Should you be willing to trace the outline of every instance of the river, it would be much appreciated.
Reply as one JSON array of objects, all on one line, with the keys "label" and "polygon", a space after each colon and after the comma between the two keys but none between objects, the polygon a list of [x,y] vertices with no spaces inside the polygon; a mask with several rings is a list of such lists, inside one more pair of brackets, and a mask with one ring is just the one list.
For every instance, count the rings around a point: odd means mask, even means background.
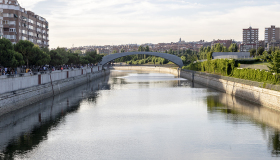
[{"label": "river", "polygon": [[56,96],[0,117],[0,159],[79,159],[83,160],[88,159],[118,159],[123,160],[166,159],[277,159],[280,155],[280,113],[239,99],[200,85],[192,83],[185,79],[175,77],[169,74],[114,70],[111,75],[81,86]]}]

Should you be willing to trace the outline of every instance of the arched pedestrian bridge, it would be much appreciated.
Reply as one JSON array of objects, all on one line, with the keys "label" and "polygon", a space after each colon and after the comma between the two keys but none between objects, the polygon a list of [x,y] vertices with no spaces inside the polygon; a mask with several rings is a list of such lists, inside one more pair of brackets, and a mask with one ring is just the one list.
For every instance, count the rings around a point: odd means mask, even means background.
[{"label": "arched pedestrian bridge", "polygon": [[105,56],[104,56],[102,60],[99,64],[103,66],[104,65],[116,59],[126,56],[139,54],[143,54],[148,55],[155,56],[159,57],[164,58],[176,64],[177,65],[181,68],[184,66],[183,63],[182,59],[180,57],[173,55],[165,53],[153,52],[127,52],[123,53],[117,53]]}]

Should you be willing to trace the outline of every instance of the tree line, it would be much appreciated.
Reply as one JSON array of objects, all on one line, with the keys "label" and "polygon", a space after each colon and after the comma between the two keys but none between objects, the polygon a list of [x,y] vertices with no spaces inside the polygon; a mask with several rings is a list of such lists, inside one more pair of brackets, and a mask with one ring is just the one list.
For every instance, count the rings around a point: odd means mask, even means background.
[{"label": "tree line", "polygon": [[96,51],[91,51],[84,54],[80,54],[73,52],[70,50],[66,50],[63,48],[59,48],[52,50],[47,49],[49,48],[41,48],[37,45],[35,45],[31,42],[26,40],[21,40],[17,43],[13,45],[10,40],[4,38],[0,40],[0,65],[6,67],[19,67],[25,65],[28,67],[31,66],[40,66],[49,65],[53,66],[66,65],[76,65],[80,64],[82,65],[91,63],[95,64],[102,60],[103,55],[98,55]]},{"label": "tree line", "polygon": [[270,71],[252,69],[246,68],[240,69],[239,67],[241,62],[239,60],[231,59],[212,59],[211,53],[213,52],[209,51],[207,55],[207,60],[202,62],[197,61],[197,62],[189,64],[188,66],[184,66],[183,69],[193,70],[198,71],[216,74],[220,75],[233,77],[243,79],[256,81],[261,82],[276,84],[280,84],[280,49],[275,47],[269,55],[267,51],[263,51],[263,55],[257,57],[254,59],[265,61],[269,63],[268,67]]},{"label": "tree line", "polygon": [[207,59],[208,54],[211,52],[236,52],[240,51],[238,49],[238,47],[236,43],[232,43],[228,48],[222,44],[220,43],[215,44],[213,47],[207,46],[209,47],[201,47],[199,50],[199,58],[200,60]]}]

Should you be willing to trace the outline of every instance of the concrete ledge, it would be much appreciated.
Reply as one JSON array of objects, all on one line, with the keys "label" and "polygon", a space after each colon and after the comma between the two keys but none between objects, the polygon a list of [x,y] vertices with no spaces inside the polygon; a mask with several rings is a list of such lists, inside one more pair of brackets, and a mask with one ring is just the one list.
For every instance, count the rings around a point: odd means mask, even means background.
[{"label": "concrete ledge", "polygon": [[44,99],[48,98],[66,91],[86,83],[104,76],[110,73],[110,70],[104,70],[106,71],[102,71],[91,73],[83,74],[79,76],[73,77],[68,78],[38,85],[17,90],[0,94],[0,115],[2,115],[29,105]]}]

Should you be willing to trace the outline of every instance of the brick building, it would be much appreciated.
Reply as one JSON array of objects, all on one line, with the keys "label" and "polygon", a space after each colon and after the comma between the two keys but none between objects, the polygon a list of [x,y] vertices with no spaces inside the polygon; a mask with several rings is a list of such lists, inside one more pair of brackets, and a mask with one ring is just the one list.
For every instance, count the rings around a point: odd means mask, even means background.
[{"label": "brick building", "polygon": [[271,27],[269,28],[265,28],[265,43],[267,47],[268,50],[271,47],[277,47],[275,46],[279,47],[280,45],[279,46],[280,40],[280,28],[276,28],[275,25],[271,25]]},{"label": "brick building", "polygon": [[259,39],[259,29],[257,28],[253,28],[250,26],[249,28],[245,29],[243,29],[243,43],[246,44],[251,44],[256,43]]},{"label": "brick building", "polygon": [[26,11],[25,8],[22,8],[19,3],[15,0],[0,0],[0,30],[1,38],[3,37],[10,40],[13,44],[17,43],[20,40],[28,40],[33,43],[38,45],[41,47],[49,47],[49,25],[48,21],[44,18],[30,11]]},{"label": "brick building", "polygon": [[253,28],[250,26],[249,28],[243,29],[243,42],[239,47],[241,52],[250,52],[248,51],[254,48],[257,49],[259,46],[260,48],[259,41],[259,29],[257,28]]}]

